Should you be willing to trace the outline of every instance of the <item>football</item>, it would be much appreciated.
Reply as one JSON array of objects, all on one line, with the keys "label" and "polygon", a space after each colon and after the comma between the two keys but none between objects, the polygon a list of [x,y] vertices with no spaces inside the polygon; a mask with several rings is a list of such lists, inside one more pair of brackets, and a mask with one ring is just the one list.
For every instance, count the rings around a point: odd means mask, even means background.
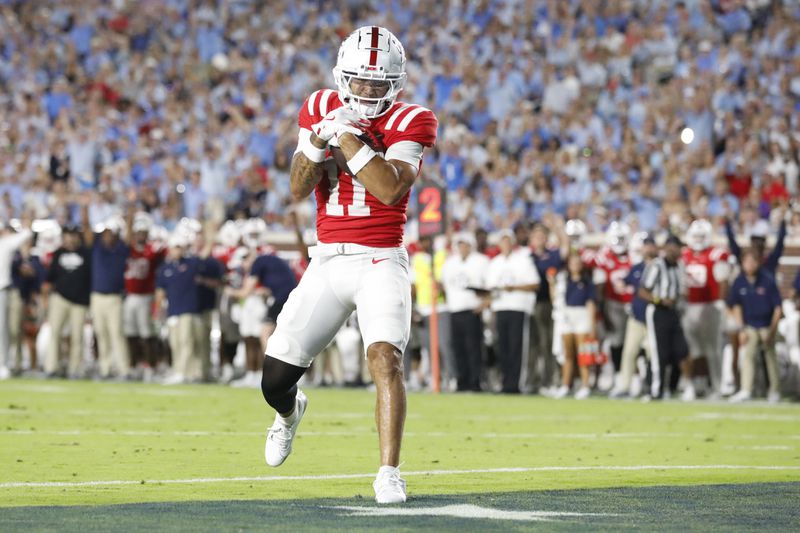
[{"label": "football", "polygon": [[[385,154],[386,148],[381,138],[370,131],[368,131],[358,137],[363,142],[372,148],[376,152],[380,154]],[[353,176],[347,164],[347,159],[342,150],[338,147],[330,147],[330,150],[338,168]]]}]

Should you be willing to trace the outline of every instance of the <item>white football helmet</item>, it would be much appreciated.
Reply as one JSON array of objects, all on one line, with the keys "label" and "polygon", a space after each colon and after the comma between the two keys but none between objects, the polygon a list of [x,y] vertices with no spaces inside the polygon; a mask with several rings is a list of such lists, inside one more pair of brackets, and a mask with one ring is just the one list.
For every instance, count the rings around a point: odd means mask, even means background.
[{"label": "white football helmet", "polygon": [[566,222],[565,227],[565,232],[568,237],[573,244],[580,244],[581,241],[586,233],[586,226],[584,222],[578,219],[571,219]]},{"label": "white football helmet", "polygon": [[195,219],[184,217],[179,220],[175,230],[179,229],[187,233],[193,234],[195,236],[202,232],[203,227],[201,222]]},{"label": "white football helmet", "polygon": [[239,226],[232,220],[228,220],[219,228],[217,235],[217,241],[222,245],[229,248],[235,247],[238,244],[241,237]]},{"label": "white football helmet", "polygon": [[166,245],[169,238],[169,230],[162,226],[157,225],[153,225],[150,229],[148,233],[148,238],[154,245],[162,247]]},{"label": "white football helmet", "polygon": [[62,245],[62,228],[56,220],[50,219],[39,219],[33,221],[31,229],[37,234],[36,246],[43,254],[52,253]]},{"label": "white football helmet", "polygon": [[245,245],[252,249],[262,246],[266,241],[266,236],[268,229],[264,220],[260,218],[250,218],[242,225],[241,237]]},{"label": "white football helmet", "polygon": [[135,213],[132,224],[132,230],[134,233],[143,232],[147,232],[149,233],[154,224],[152,216],[149,213],[142,211]]},{"label": "white football helmet", "polygon": [[[366,118],[376,118],[386,113],[392,105],[403,88],[406,80],[406,57],[402,44],[388,29],[377,26],[364,26],[351,33],[341,44],[333,73],[341,101]],[[351,84],[354,78],[385,88],[385,93],[379,97],[365,97],[354,95]]]},{"label": "white football helmet", "polygon": [[630,227],[625,223],[614,221],[609,226],[606,232],[606,245],[617,255],[622,255],[627,254],[630,235]]},{"label": "white football helmet", "polygon": [[713,229],[710,222],[704,219],[699,219],[692,222],[689,227],[686,234],[686,239],[687,243],[691,249],[698,252],[704,250],[710,246],[713,232]]}]

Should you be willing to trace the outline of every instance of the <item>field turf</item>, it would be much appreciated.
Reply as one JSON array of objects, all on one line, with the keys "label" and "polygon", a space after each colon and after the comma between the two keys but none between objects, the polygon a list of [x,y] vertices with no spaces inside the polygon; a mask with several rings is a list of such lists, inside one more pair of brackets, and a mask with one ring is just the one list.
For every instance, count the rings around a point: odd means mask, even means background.
[{"label": "field turf", "polygon": [[375,508],[370,484],[377,469],[377,441],[372,414],[375,393],[357,390],[307,389],[310,405],[296,440],[293,454],[280,469],[270,469],[263,462],[264,431],[272,419],[257,390],[239,390],[213,386],[164,387],[156,385],[17,380],[0,383],[0,530],[196,530],[247,529],[277,531],[387,528],[393,530],[567,530],[644,528],[694,530],[791,530],[800,520],[800,404],[648,403],[600,399],[555,401],[536,397],[410,394],[402,468],[410,492],[407,505]]}]

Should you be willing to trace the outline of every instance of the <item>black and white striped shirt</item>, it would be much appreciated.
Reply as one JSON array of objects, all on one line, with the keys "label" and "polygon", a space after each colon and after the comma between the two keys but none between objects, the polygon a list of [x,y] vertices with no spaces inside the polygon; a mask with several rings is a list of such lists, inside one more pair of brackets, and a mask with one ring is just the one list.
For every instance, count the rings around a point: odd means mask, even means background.
[{"label": "black and white striped shirt", "polygon": [[662,257],[658,257],[649,263],[646,267],[642,276],[642,286],[646,289],[651,292],[653,296],[662,299],[669,299],[676,301],[682,296],[684,292],[682,284],[683,280],[682,270],[680,263],[670,264]]}]

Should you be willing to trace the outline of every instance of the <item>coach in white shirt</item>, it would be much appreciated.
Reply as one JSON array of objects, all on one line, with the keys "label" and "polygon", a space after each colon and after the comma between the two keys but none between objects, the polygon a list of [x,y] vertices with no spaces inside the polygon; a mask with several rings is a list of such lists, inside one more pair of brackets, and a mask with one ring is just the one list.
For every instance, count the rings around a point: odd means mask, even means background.
[{"label": "coach in white shirt", "polygon": [[457,250],[445,261],[442,270],[442,283],[450,313],[452,345],[456,369],[458,391],[480,391],[480,378],[482,366],[483,328],[481,314],[487,303],[485,296],[486,281],[489,259],[483,254],[477,252],[475,239],[472,234],[464,232],[456,235],[452,241]]},{"label": "coach in white shirt", "polygon": [[534,308],[536,292],[540,282],[540,278],[531,258],[529,249],[525,248],[514,250],[514,233],[508,230],[502,233],[499,245],[501,253],[490,261],[487,277],[487,287],[492,290],[492,299],[491,308],[495,315],[496,343],[497,353],[503,375],[502,393],[518,393],[525,331],[525,325]]},{"label": "coach in white shirt", "polygon": [[0,380],[8,378],[10,374],[8,367],[9,347],[9,293],[12,285],[11,268],[15,253],[32,235],[31,231],[25,228],[16,233],[0,221]]}]

